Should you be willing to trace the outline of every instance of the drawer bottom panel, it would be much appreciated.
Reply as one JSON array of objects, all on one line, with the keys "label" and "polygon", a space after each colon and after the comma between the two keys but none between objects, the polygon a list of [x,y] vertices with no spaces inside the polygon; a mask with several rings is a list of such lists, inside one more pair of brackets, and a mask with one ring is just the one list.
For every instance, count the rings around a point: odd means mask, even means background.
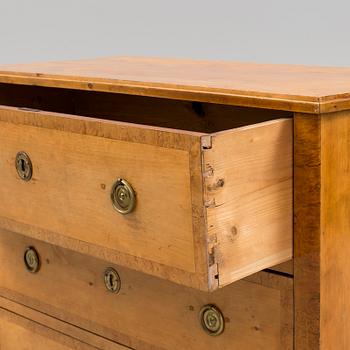
[{"label": "drawer bottom panel", "polygon": [[[98,334],[109,340],[136,349],[156,349],[177,350],[181,349],[202,350],[228,350],[237,349],[254,350],[258,349],[281,350],[293,349],[293,278],[266,272],[262,272],[232,284],[212,293],[202,292],[166,281],[125,268],[110,265],[102,260],[61,248],[4,230],[0,230],[0,294],[8,300],[16,302],[93,333]],[[203,329],[199,316],[202,307],[209,304],[217,306],[223,314],[225,326],[224,332],[218,336],[208,335]],[[24,266],[23,255],[27,247],[35,247],[40,257],[41,263],[40,270],[35,274],[28,272]],[[121,278],[121,288],[118,294],[109,292],[105,287],[104,272],[109,267],[115,268]]]}]

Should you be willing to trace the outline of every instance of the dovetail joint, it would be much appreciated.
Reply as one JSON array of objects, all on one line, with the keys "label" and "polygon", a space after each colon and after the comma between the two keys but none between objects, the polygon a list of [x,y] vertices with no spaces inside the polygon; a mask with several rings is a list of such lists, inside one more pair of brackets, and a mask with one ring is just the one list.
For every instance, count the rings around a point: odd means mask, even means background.
[{"label": "dovetail joint", "polygon": [[201,137],[201,143],[202,149],[206,150],[207,149],[211,149],[212,147],[212,136],[210,135],[206,135]]},{"label": "dovetail joint", "polygon": [[209,252],[208,257],[208,261],[209,267],[215,264],[215,255],[213,251],[211,252]]},{"label": "dovetail joint", "polygon": [[211,198],[213,199],[209,199],[205,200],[204,204],[206,208],[210,208],[215,207],[215,198]]},{"label": "dovetail joint", "polygon": [[214,171],[213,167],[209,164],[205,164],[205,169],[203,173],[203,177],[206,178],[215,176],[214,175]]}]

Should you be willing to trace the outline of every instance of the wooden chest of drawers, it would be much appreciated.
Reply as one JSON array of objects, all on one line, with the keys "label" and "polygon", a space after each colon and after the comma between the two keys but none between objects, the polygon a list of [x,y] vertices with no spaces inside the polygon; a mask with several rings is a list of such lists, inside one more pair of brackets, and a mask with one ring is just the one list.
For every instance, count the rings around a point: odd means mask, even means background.
[{"label": "wooden chest of drawers", "polygon": [[212,349],[334,349],[348,349],[350,345],[347,329],[350,307],[346,294],[350,269],[347,265],[348,237],[349,163],[347,154],[350,141],[349,105],[350,70],[229,63],[127,58],[111,58],[88,61],[50,63],[0,67],[0,349]]}]

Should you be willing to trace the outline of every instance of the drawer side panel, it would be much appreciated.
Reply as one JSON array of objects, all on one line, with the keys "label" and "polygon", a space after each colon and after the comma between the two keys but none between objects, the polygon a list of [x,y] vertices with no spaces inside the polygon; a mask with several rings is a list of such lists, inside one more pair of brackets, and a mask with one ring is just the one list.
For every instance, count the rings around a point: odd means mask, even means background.
[{"label": "drawer side panel", "polygon": [[293,206],[293,131],[291,119],[281,119],[219,133],[213,134],[210,141],[204,139],[208,149],[203,149],[203,164],[205,180],[205,196],[209,242],[209,253],[213,256],[212,263],[218,265],[219,285],[223,286],[245,277],[261,270],[289,260],[292,256]]}]

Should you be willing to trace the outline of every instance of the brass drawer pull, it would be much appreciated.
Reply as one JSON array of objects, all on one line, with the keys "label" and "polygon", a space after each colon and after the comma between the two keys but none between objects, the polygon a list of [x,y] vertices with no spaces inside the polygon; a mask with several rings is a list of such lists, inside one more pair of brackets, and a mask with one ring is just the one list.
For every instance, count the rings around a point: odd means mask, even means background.
[{"label": "brass drawer pull", "polygon": [[38,254],[35,248],[31,247],[29,247],[25,250],[24,257],[24,262],[26,267],[29,272],[34,273],[38,272],[40,268],[40,259]]},{"label": "brass drawer pull", "polygon": [[120,291],[121,285],[121,280],[116,270],[110,267],[106,269],[104,275],[104,282],[106,287],[108,291],[113,293],[117,293]]},{"label": "brass drawer pull", "polygon": [[222,313],[216,306],[212,305],[206,305],[201,309],[200,314],[200,319],[202,327],[206,333],[212,336],[217,336],[223,333],[225,324],[223,315]]},{"label": "brass drawer pull", "polygon": [[119,178],[114,184],[111,191],[111,198],[113,206],[119,213],[123,214],[127,214],[133,211],[135,207],[136,203],[136,198],[135,193],[132,187],[126,180]]},{"label": "brass drawer pull", "polygon": [[17,153],[16,158],[15,164],[17,172],[20,178],[25,181],[30,181],[32,177],[33,171],[31,159],[29,157],[25,152],[22,151]]}]

